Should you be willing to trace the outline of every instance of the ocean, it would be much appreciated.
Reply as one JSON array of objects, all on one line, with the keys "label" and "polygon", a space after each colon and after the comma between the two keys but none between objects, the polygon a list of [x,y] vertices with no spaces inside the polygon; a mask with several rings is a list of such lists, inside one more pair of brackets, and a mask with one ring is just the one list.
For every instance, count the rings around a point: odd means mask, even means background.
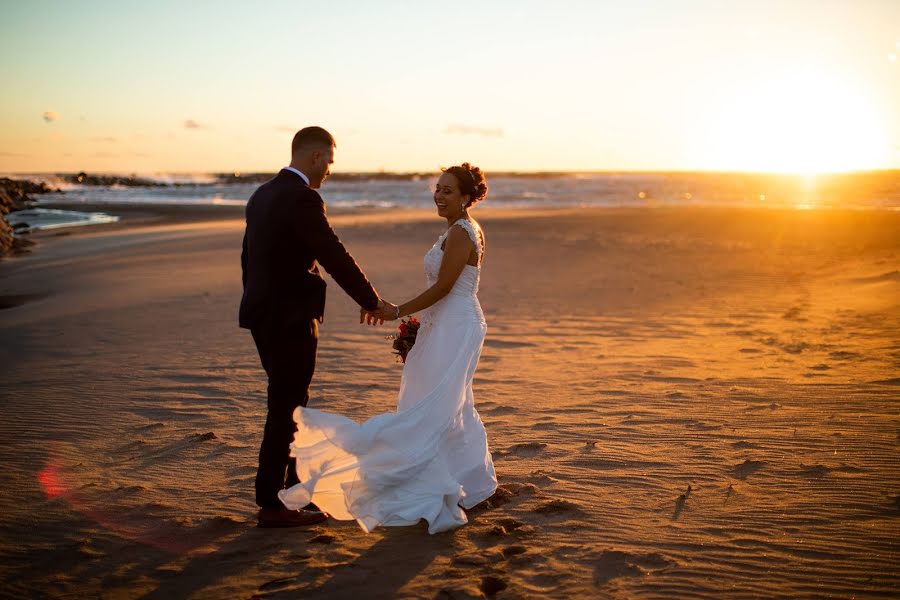
[{"label": "ocean", "polygon": [[[735,173],[600,173],[488,174],[489,193],[484,206],[513,210],[524,208],[562,208],[584,206],[625,207],[727,206],[814,209],[900,210],[900,171],[877,171],[861,173],[818,175],[782,175]],[[72,175],[60,175],[20,173],[6,175],[12,178],[42,181],[62,192],[40,195],[35,209],[9,214],[11,224],[21,223],[19,231],[113,221],[116,204],[243,205],[265,177],[234,174],[163,174],[141,175],[138,184],[132,178],[127,184],[89,185],[74,183]],[[331,209],[387,210],[393,208],[427,208],[432,206],[431,191],[437,175],[348,174],[338,173],[325,182],[320,192]],[[110,204],[109,214],[79,211],[79,205]],[[42,208],[42,204],[53,204],[53,211]]]}]

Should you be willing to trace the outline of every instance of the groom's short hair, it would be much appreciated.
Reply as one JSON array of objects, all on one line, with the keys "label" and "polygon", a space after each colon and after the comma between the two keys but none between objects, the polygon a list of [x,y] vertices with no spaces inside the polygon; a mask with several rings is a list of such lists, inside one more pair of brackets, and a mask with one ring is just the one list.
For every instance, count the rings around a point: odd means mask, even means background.
[{"label": "groom's short hair", "polygon": [[332,135],[326,129],[316,126],[312,126],[301,129],[297,132],[293,139],[291,148],[292,154],[296,154],[299,150],[311,147],[327,147],[336,146],[336,143]]}]

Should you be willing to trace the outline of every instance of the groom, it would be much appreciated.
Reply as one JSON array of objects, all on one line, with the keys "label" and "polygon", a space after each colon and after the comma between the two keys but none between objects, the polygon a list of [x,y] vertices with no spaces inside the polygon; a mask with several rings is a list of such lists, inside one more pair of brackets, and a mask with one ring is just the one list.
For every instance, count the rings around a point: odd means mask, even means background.
[{"label": "groom", "polygon": [[287,509],[277,497],[279,491],[298,482],[294,461],[289,457],[289,448],[296,430],[292,415],[297,406],[306,406],[309,398],[308,390],[315,368],[319,324],[323,319],[326,285],[318,270],[317,261],[331,276],[365,311],[373,312],[386,306],[328,223],[323,200],[316,191],[328,175],[336,143],[329,132],[319,127],[306,127],[293,137],[291,163],[254,192],[246,205],[246,226],[241,257],[243,290],[239,314],[239,326],[250,330],[268,379],[268,409],[255,484],[259,527],[287,527],[308,525],[325,520],[326,516],[313,505],[297,511]]}]

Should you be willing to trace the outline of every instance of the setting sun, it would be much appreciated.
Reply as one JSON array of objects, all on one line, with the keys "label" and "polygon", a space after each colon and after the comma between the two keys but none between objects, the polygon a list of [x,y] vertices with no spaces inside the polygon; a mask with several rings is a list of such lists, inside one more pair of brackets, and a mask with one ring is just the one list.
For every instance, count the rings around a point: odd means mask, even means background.
[{"label": "setting sun", "polygon": [[808,173],[838,172],[884,168],[890,156],[890,146],[884,132],[884,120],[877,106],[862,88],[850,81],[820,73],[799,73],[761,81],[741,89],[723,105],[721,112],[713,118],[708,148],[709,162],[717,168],[773,172]]}]

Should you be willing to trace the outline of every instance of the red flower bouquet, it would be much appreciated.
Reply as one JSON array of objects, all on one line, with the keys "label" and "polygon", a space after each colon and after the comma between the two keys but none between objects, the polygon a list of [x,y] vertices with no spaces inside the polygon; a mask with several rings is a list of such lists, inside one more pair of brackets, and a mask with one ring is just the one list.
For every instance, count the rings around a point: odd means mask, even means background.
[{"label": "red flower bouquet", "polygon": [[415,317],[411,316],[407,319],[402,319],[398,327],[398,333],[387,337],[393,340],[392,346],[395,354],[399,356],[401,362],[405,363],[408,352],[411,350],[415,343],[418,330],[421,324]]}]

